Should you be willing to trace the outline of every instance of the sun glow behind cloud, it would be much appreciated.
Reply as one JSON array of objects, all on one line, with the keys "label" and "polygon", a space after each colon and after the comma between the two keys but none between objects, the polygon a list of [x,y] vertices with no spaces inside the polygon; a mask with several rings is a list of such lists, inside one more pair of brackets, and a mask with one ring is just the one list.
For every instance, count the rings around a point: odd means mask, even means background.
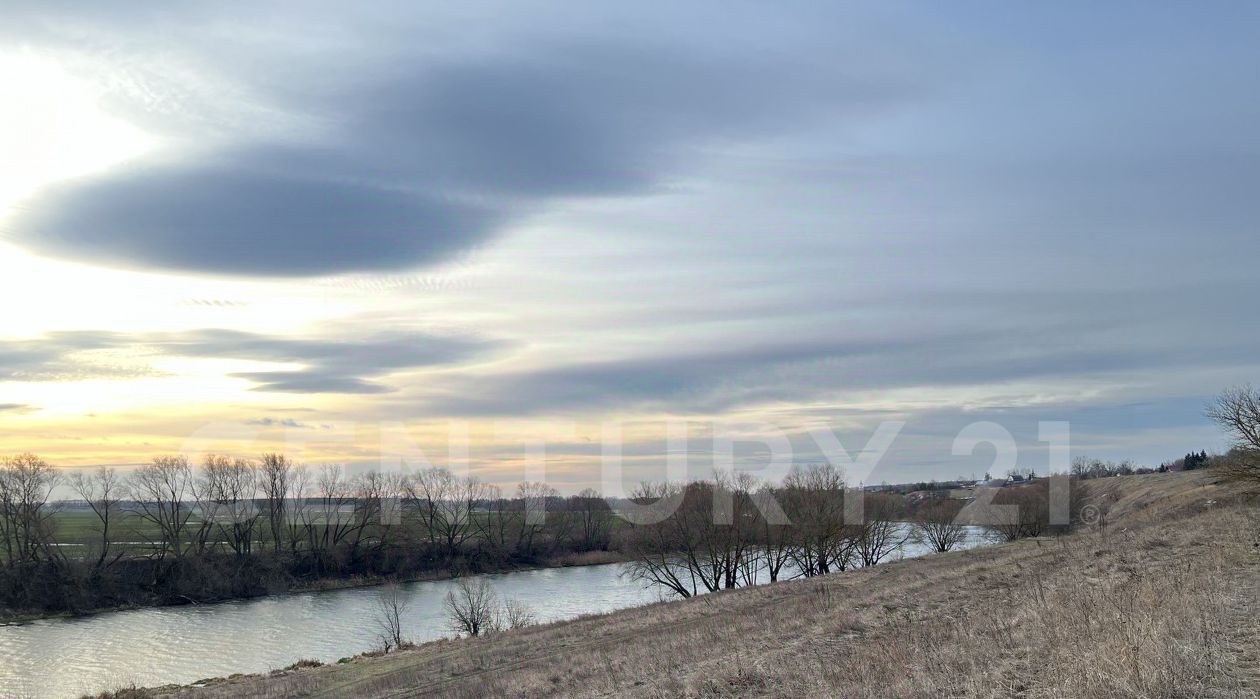
[{"label": "sun glow behind cloud", "polygon": [[0,217],[23,197],[49,182],[99,172],[128,159],[145,153],[157,145],[157,139],[123,120],[109,114],[100,107],[101,91],[91,83],[74,76],[56,61],[29,50],[0,54]]}]

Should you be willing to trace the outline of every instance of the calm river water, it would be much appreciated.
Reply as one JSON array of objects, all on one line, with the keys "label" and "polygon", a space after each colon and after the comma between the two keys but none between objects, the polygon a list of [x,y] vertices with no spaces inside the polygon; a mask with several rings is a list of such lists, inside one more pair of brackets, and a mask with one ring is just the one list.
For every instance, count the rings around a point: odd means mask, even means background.
[{"label": "calm river water", "polygon": [[[207,605],[140,609],[69,619],[53,619],[0,627],[0,696],[58,699],[130,685],[151,686],[282,668],[304,657],[329,662],[372,649],[377,641],[372,621],[378,590],[371,587],[323,592],[294,594]],[[558,620],[646,604],[658,600],[660,594],[622,576],[620,564],[503,573],[488,576],[500,598],[520,600],[533,610],[540,621]],[[403,624],[405,635],[418,642],[452,635],[447,626],[442,599],[455,583],[446,580],[410,583],[402,586],[410,603]],[[910,557],[924,554],[923,546],[908,544],[899,556]],[[974,532],[967,545],[983,544],[981,534]]]}]

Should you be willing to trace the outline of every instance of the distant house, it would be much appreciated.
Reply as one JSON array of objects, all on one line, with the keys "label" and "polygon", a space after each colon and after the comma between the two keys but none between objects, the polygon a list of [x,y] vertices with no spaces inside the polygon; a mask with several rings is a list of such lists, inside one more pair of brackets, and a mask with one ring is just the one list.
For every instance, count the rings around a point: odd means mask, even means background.
[{"label": "distant house", "polygon": [[917,502],[935,499],[946,499],[950,498],[953,487],[935,487],[930,489],[920,489],[909,492],[906,497],[909,502]]},{"label": "distant house", "polygon": [[948,491],[948,498],[955,500],[965,500],[972,499],[975,494],[974,489],[970,488],[953,488]]}]

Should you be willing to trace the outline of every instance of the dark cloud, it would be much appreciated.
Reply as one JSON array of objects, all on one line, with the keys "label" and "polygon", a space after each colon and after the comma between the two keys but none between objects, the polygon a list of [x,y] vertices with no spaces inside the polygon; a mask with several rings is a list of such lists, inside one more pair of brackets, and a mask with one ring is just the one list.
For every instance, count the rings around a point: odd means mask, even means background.
[{"label": "dark cloud", "polygon": [[373,394],[391,392],[393,388],[354,377],[322,374],[318,371],[303,371],[301,372],[257,372],[232,374],[233,377],[246,379],[259,383],[251,390],[268,392],[309,393]]},{"label": "dark cloud", "polygon": [[303,368],[290,371],[241,372],[232,375],[259,383],[253,390],[298,393],[380,393],[390,391],[391,387],[372,381],[396,371],[457,364],[470,361],[503,347],[500,342],[479,338],[399,331],[370,334],[347,340],[281,338],[232,330],[208,329],[173,333],[144,333],[134,334],[89,332],[52,333],[35,340],[0,342],[0,379],[19,381],[63,381],[90,378],[124,378],[151,372],[145,367],[112,367],[81,359],[82,353],[125,350],[132,354],[148,352],[185,357],[239,359],[269,362],[303,364]]},{"label": "dark cloud", "polygon": [[33,412],[37,409],[27,404],[15,403],[0,403],[0,412],[25,413]]},{"label": "dark cloud", "polygon": [[221,165],[173,164],[146,167],[53,186],[25,206],[9,227],[26,246],[42,252],[116,264],[140,263],[168,268],[248,275],[311,275],[343,271],[396,268],[443,260],[484,240],[494,217],[489,211],[422,192],[333,179],[279,168],[269,171],[246,156]]},{"label": "dark cloud", "polygon": [[365,160],[341,164],[347,170],[370,168],[369,172],[464,192],[472,192],[515,200],[558,196],[613,195],[640,192],[660,181],[706,145],[779,134],[817,119],[842,120],[908,99],[910,89],[896,80],[883,85],[833,65],[825,72],[781,55],[740,54],[717,46],[611,42],[544,44],[409,72],[387,73],[354,92],[353,102],[364,107],[345,113],[346,151]]},{"label": "dark cloud", "polygon": [[507,224],[562,197],[639,195],[678,173],[708,145],[765,139],[822,119],[833,126],[906,99],[913,91],[902,81],[858,76],[844,67],[801,56],[677,40],[633,42],[506,39],[499,50],[439,57],[418,55],[411,46],[394,46],[390,65],[366,65],[351,81],[333,69],[324,80],[315,65],[304,75],[310,90],[274,89],[281,113],[321,124],[316,136],[239,140],[231,149],[159,162],[139,162],[101,175],[51,186],[27,202],[4,228],[7,239],[44,254],[110,264],[248,275],[305,276],[344,272],[391,270],[439,262],[484,243]]},{"label": "dark cloud", "polygon": [[478,338],[444,336],[413,332],[387,332],[352,340],[297,339],[277,338],[229,330],[202,330],[170,336],[155,336],[147,339],[167,353],[198,357],[231,357],[264,361],[300,363],[306,366],[302,370],[249,372],[232,375],[259,383],[253,390],[271,392],[368,394],[392,391],[392,387],[370,380],[401,370],[450,365],[469,361],[502,347],[502,343]]},{"label": "dark cloud", "polygon": [[[456,363],[503,347],[502,343],[477,337],[442,335],[413,331],[391,331],[372,333],[350,339],[302,338],[283,338],[225,329],[205,329],[178,333],[150,333],[131,337],[138,343],[155,345],[167,352],[184,356],[213,357],[230,357],[280,362],[300,362],[346,372],[384,372],[397,369]],[[345,333],[357,333],[348,328]]]}]

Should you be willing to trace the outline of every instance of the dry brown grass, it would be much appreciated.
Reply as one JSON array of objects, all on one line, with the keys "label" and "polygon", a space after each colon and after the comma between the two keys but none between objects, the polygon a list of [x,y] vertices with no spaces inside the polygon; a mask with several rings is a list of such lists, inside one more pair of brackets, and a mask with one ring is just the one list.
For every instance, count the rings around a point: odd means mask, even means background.
[{"label": "dry brown grass", "polygon": [[1212,470],[1189,471],[1112,477],[1083,481],[1080,493],[1083,498],[1083,504],[1097,507],[1106,525],[1121,528],[1162,521],[1203,511],[1222,504],[1248,502],[1251,497],[1231,484],[1220,474]]},{"label": "dry brown grass", "polygon": [[94,699],[152,699],[155,695],[152,690],[133,687],[129,687],[101,693],[95,696]]},{"label": "dry brown grass", "polygon": [[[779,686],[816,694],[810,687],[828,684],[844,688],[839,695],[858,697],[949,696],[988,697],[1165,697],[1248,696],[1230,649],[1231,629],[1241,621],[1231,604],[1241,600],[1244,581],[1238,579],[1239,546],[1208,547],[1190,559],[1164,556],[1168,546],[1195,546],[1182,536],[1173,542],[1161,537],[1136,535],[1110,541],[1091,536],[1062,540],[1049,559],[1015,565],[1024,572],[994,589],[987,604],[966,604],[960,616],[919,616],[911,605],[900,618],[822,672],[778,672]],[[1214,533],[1226,535],[1237,516],[1213,514],[1194,524],[1209,525]]]},{"label": "dry brown grass", "polygon": [[[473,639],[432,643],[389,656],[262,677],[223,681],[201,690],[167,690],[171,694],[193,697],[616,696],[982,697],[1083,698],[1255,697],[1260,684],[1260,629],[1256,625],[1260,566],[1253,512],[1227,502],[1226,491],[1179,474],[1150,481],[1110,479],[1087,495],[1110,500],[1110,526],[1057,539],[1038,539],[887,564],[858,571],[729,592]],[[1162,507],[1164,517],[1147,516]]]}]

